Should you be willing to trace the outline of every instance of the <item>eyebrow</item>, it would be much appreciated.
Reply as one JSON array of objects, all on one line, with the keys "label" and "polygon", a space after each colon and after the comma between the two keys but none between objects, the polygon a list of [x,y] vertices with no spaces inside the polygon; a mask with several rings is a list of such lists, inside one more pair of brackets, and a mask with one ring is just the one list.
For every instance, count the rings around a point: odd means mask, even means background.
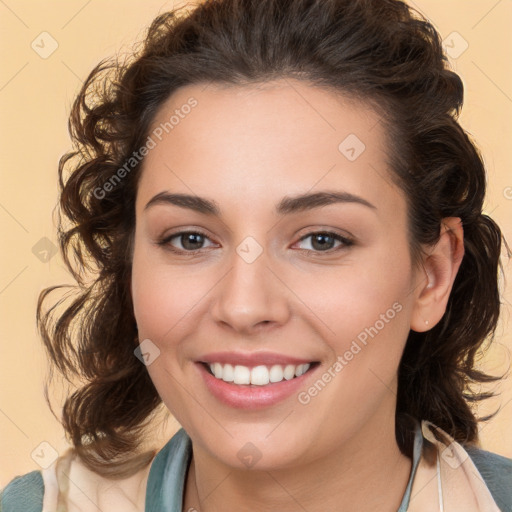
[{"label": "eyebrow", "polygon": [[[295,196],[286,196],[276,205],[275,210],[276,214],[283,216],[314,209],[333,204],[340,203],[353,203],[362,205],[372,209],[377,209],[373,204],[358,196],[347,192],[322,191],[314,193],[307,193]],[[163,191],[152,198],[145,206],[145,210],[157,204],[169,204],[188,209],[207,215],[221,217],[221,211],[217,202],[213,200],[193,195],[167,192]]]}]

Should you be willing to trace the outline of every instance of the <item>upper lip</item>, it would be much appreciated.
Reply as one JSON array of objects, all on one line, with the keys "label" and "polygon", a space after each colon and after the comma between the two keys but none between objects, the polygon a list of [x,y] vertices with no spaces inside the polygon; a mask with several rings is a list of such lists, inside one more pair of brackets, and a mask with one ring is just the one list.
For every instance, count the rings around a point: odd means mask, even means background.
[{"label": "upper lip", "polygon": [[276,365],[286,365],[290,364],[297,365],[315,362],[311,359],[300,358],[292,356],[270,352],[255,352],[251,353],[235,352],[216,352],[210,353],[198,358],[198,362],[211,364],[216,363],[247,366],[252,367],[263,365],[269,366]]}]

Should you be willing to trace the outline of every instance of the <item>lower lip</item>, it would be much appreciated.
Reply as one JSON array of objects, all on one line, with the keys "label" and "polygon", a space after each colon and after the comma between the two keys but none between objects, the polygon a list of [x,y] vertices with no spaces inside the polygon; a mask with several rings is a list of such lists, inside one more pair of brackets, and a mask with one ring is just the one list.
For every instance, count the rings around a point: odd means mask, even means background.
[{"label": "lower lip", "polygon": [[233,408],[248,409],[258,409],[274,405],[299,392],[300,389],[304,387],[305,381],[316,371],[317,366],[313,367],[300,377],[296,377],[290,380],[284,380],[278,383],[274,383],[263,386],[251,385],[238,385],[226,382],[213,376],[208,371],[202,363],[197,363],[206,385],[212,395],[225,404]]}]

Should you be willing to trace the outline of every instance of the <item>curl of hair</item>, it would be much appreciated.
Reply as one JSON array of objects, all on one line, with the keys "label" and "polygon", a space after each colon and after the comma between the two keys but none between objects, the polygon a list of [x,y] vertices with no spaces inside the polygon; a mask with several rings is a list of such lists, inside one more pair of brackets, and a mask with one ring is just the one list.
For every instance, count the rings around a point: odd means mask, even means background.
[{"label": "curl of hair", "polygon": [[[66,377],[78,377],[85,381],[65,402],[62,421],[66,431],[85,464],[92,470],[117,476],[129,475],[147,464],[153,455],[136,452],[149,418],[162,402],[144,366],[134,355],[138,337],[130,290],[132,239],[135,219],[134,206],[138,180],[143,161],[132,161],[134,153],[145,144],[155,113],[176,89],[191,84],[252,85],[282,78],[299,79],[369,104],[379,113],[389,138],[389,165],[396,183],[404,190],[408,201],[411,253],[418,262],[422,245],[437,242],[443,217],[460,217],[464,226],[465,254],[442,321],[426,333],[410,332],[399,368],[396,425],[397,442],[404,453],[411,454],[411,418],[430,420],[461,442],[478,442],[477,420],[469,405],[492,395],[471,390],[471,385],[498,380],[475,369],[475,359],[484,341],[494,335],[500,308],[498,276],[502,238],[499,228],[482,210],[486,187],[484,166],[478,150],[457,121],[463,102],[463,85],[458,75],[449,70],[439,34],[427,20],[399,0],[206,0],[189,11],[176,10],[159,15],[149,27],[141,49],[125,62],[102,60],[89,75],[74,103],[68,123],[75,150],[61,157],[59,168],[61,217],[59,223],[60,246],[67,265],[78,283],[78,296],[59,314],[62,299],[45,312],[43,308],[55,287],[42,291],[38,306],[38,325],[53,365]],[[129,161],[131,167],[122,180],[117,173]]]}]

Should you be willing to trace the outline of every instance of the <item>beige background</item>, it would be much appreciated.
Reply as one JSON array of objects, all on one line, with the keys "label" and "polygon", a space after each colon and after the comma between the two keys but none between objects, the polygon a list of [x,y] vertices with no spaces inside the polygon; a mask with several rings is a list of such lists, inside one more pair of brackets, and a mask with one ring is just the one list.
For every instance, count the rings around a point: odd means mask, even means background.
[{"label": "beige background", "polygon": [[[35,326],[35,310],[38,293],[46,286],[70,281],[58,254],[53,256],[47,238],[56,245],[55,225],[51,216],[57,200],[57,161],[71,147],[67,132],[67,118],[72,100],[84,78],[99,60],[120,51],[128,51],[131,43],[142,37],[145,28],[158,12],[171,9],[177,2],[158,0],[51,0],[44,2],[25,0],[0,0],[0,109],[1,115],[0,152],[1,158],[0,219],[2,247],[0,265],[1,364],[0,425],[0,488],[14,476],[39,468],[31,453],[62,453],[66,448],[62,429],[47,407],[42,394],[46,364]],[[507,0],[417,0],[412,4],[433,21],[450,48],[453,68],[462,75],[466,88],[466,104],[460,122],[476,139],[488,166],[489,186],[487,209],[502,227],[506,237],[512,241],[512,120],[512,68],[510,64],[512,13],[512,3]],[[482,445],[486,449],[512,457],[512,382],[511,378],[496,388],[502,394],[480,413],[501,405],[502,411],[481,430]],[[503,313],[495,344],[481,364],[489,371],[500,372],[509,367],[512,342],[509,324],[511,289],[509,285],[505,292]],[[177,427],[172,422],[155,442],[159,443]],[[53,39],[59,46],[47,59],[40,56],[52,48]],[[511,265],[505,262],[509,281],[511,276]]]}]

